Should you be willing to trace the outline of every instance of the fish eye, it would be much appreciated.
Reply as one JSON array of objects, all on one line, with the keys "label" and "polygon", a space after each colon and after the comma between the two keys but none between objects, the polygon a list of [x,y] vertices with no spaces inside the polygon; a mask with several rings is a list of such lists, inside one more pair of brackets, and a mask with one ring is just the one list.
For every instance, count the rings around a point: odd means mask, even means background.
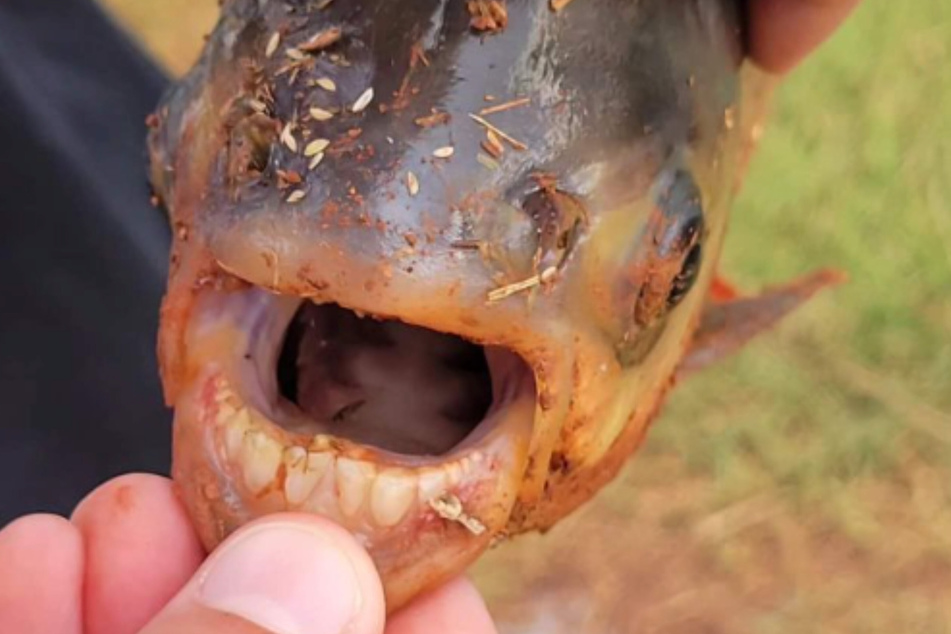
[{"label": "fish eye", "polygon": [[674,260],[681,259],[680,269],[670,281],[670,288],[666,300],[666,309],[670,310],[679,304],[693,287],[700,272],[702,261],[702,238],[705,226],[700,192],[690,174],[685,171],[677,171],[669,188],[660,198],[660,206],[665,222],[658,241],[657,253],[660,258]]},{"label": "fish eye", "polygon": [[619,358],[627,365],[637,363],[646,357],[659,339],[673,310],[682,303],[695,286],[703,266],[703,245],[706,226],[701,192],[689,171],[679,170],[669,174],[662,182],[662,190],[657,197],[655,207],[647,223],[647,230],[636,246],[636,254],[622,283],[618,304],[631,311],[628,324],[618,348]]},{"label": "fish eye", "polygon": [[700,191],[690,174],[685,171],[677,171],[667,190],[657,199],[662,218],[663,228],[660,233],[657,248],[658,256],[663,258],[679,256],[688,252],[700,238],[704,229],[704,217]]},{"label": "fish eye", "polygon": [[667,298],[667,308],[671,309],[680,303],[693,287],[697,279],[701,269],[702,259],[702,245],[698,243],[692,247],[684,260],[680,271],[674,278],[671,288]]}]

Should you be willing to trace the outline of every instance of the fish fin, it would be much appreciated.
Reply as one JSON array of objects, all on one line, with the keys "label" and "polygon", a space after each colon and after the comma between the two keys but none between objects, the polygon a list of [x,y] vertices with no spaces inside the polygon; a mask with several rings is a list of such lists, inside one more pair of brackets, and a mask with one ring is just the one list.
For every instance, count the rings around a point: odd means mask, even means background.
[{"label": "fish fin", "polygon": [[735,285],[718,274],[715,278],[710,289],[710,301],[717,303],[728,302],[739,298],[742,294]]},{"label": "fish fin", "polygon": [[782,286],[767,290],[759,295],[722,300],[712,298],[701,317],[701,321],[677,374],[678,380],[691,375],[734,353],[756,336],[770,329],[821,290],[846,282],[846,276],[839,271],[821,270]]}]

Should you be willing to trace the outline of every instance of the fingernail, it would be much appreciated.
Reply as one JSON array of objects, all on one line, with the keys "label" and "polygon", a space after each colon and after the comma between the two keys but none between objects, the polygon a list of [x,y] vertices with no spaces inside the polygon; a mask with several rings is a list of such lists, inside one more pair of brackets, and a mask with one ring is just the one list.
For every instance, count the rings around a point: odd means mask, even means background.
[{"label": "fingernail", "polygon": [[210,608],[241,617],[276,634],[341,634],[358,615],[362,601],[357,574],[353,564],[330,539],[307,527],[288,525],[267,525],[257,527],[238,537],[213,556],[200,584],[198,600]]}]

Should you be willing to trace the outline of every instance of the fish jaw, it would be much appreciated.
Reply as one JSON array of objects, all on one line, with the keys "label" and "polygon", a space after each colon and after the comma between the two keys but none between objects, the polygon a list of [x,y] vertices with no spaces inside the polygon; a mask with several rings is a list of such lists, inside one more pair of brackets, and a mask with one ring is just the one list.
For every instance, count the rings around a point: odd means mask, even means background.
[{"label": "fish jaw", "polygon": [[[324,514],[350,529],[367,547],[384,579],[390,610],[462,570],[490,544],[509,535],[550,527],[604,486],[643,439],[694,330],[714,271],[746,140],[732,2],[678,8],[667,2],[618,3],[608,12],[578,2],[556,16],[543,3],[511,2],[507,29],[488,40],[468,31],[464,7],[445,3],[367,2],[288,16],[279,4],[232,0],[196,69],[169,93],[151,137],[153,185],[172,215],[175,236],[159,344],[166,398],[175,409],[174,477],[206,547],[212,548],[240,525],[262,515],[286,511]],[[304,415],[302,403],[291,403],[276,377],[291,324],[314,305],[319,323],[347,310],[413,341],[405,354],[418,356],[429,333],[441,333],[482,348],[487,364],[493,406],[458,444],[409,453],[354,439],[353,432]],[[484,94],[510,95],[515,85],[540,106],[507,111],[506,127],[526,149],[507,147],[497,169],[489,170],[475,158],[488,137],[484,126],[468,116],[481,107]],[[341,25],[350,65],[336,65],[324,54],[289,87],[287,50]],[[277,87],[262,121],[257,84],[249,99],[248,63]],[[438,392],[443,372],[402,391],[406,398]],[[435,112],[451,115],[435,129],[416,122]],[[681,276],[700,244],[703,248],[687,286]],[[413,63],[417,41],[427,62]],[[414,429],[411,414],[392,418]],[[368,385],[373,375],[358,372],[358,384]],[[351,336],[366,329],[348,320]],[[267,163],[253,152],[266,147]]]},{"label": "fish jaw", "polygon": [[[274,337],[280,337],[298,302],[251,288],[246,291],[204,294],[196,308],[201,317],[191,324],[188,335],[194,377],[176,402],[174,476],[207,548],[212,548],[234,530],[255,517],[282,512],[323,514],[351,531],[372,554],[385,582],[389,604],[400,605],[411,595],[465,567],[507,523],[525,465],[535,406],[534,380],[501,351],[497,366],[498,407],[485,423],[482,434],[441,457],[406,456],[375,449],[328,435],[301,433],[274,423],[294,414],[275,409],[267,377],[259,374],[260,367],[273,365]],[[428,566],[416,565],[424,552]]]}]

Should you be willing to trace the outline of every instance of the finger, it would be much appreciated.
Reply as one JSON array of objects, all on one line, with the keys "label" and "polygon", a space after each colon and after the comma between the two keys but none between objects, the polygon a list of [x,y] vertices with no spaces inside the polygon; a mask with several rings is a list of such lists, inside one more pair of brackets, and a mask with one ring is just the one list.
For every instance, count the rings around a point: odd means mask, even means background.
[{"label": "finger", "polygon": [[63,518],[44,515],[34,515],[17,520],[0,531],[0,632],[28,634],[78,634],[82,632],[81,601],[83,554],[81,538],[78,531]]},{"label": "finger", "polygon": [[270,517],[246,526],[231,537],[215,552],[167,607],[143,630],[141,634],[263,634],[381,634],[385,612],[382,585],[368,555],[344,529],[316,516],[284,515]]},{"label": "finger", "polygon": [[439,634],[450,631],[454,634],[495,634],[496,630],[483,599],[468,581],[459,579],[419,599],[393,617],[387,625],[386,634]]},{"label": "finger", "polygon": [[96,489],[77,507],[72,519],[82,534],[86,556],[84,602],[86,634],[134,634],[152,618],[185,584],[202,562],[204,553],[192,528],[167,479],[148,475],[131,475],[117,478]]},{"label": "finger", "polygon": [[860,0],[749,0],[751,29],[750,40],[751,56],[756,63],[766,70],[775,73],[787,73],[808,54],[825,41],[856,7]]}]

